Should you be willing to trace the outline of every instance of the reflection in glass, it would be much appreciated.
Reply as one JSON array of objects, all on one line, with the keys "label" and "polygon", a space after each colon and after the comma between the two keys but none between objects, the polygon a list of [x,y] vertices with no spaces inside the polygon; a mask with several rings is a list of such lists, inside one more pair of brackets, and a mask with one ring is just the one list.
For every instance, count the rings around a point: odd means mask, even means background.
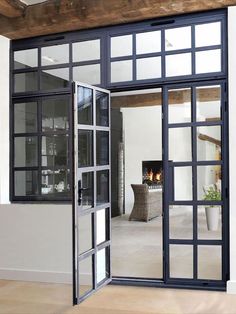
[{"label": "reflection in glass", "polygon": [[78,92],[77,97],[78,97],[77,101],[78,109],[78,123],[81,124],[92,125],[93,123],[93,93],[92,89],[80,86],[79,85]]},{"label": "reflection in glass", "polygon": [[70,170],[63,168],[55,170],[51,169],[42,170],[42,176],[41,185],[42,183],[41,190],[41,194],[48,194],[63,193],[64,196],[64,194],[69,192],[70,191],[69,178],[69,171]]},{"label": "reflection in glass", "polygon": [[36,47],[35,49],[31,49],[16,51],[14,53],[14,69],[24,69],[28,68],[37,67],[38,65],[38,50]]},{"label": "reflection in glass", "polygon": [[148,32],[140,33],[136,34],[136,54],[142,54],[160,52],[161,50],[161,32],[159,31],[151,31],[153,32]]},{"label": "reflection in glass", "polygon": [[109,201],[109,170],[106,170],[102,171],[97,171],[97,205],[99,205],[110,202]]},{"label": "reflection in glass", "polygon": [[96,147],[97,161],[97,165],[108,165],[109,163],[109,132],[105,131],[97,131],[96,134]]},{"label": "reflection in glass", "polygon": [[182,27],[165,30],[165,50],[168,51],[174,50],[191,48],[191,27],[189,26],[187,27]]},{"label": "reflection in glass", "polygon": [[198,279],[220,280],[222,280],[222,253],[221,246],[216,245],[212,246],[208,245],[199,245],[198,248]]},{"label": "reflection in glass", "polygon": [[81,201],[82,210],[87,209],[88,209],[94,206],[94,176],[93,172],[82,173],[82,182],[81,186],[82,190],[81,194],[82,196],[82,203]]},{"label": "reflection in glass", "polygon": [[132,55],[132,35],[125,35],[123,36],[112,37],[111,39],[111,57],[118,57]]},{"label": "reflection in glass", "polygon": [[168,122],[171,123],[180,123],[191,122],[191,91],[192,90],[189,88],[184,89],[168,90]]},{"label": "reflection in glass", "polygon": [[96,92],[96,125],[101,126],[108,126],[109,124],[109,94],[103,92],[97,91]]},{"label": "reflection in glass", "polygon": [[34,91],[38,90],[38,73],[36,72],[25,72],[27,73],[22,73],[14,74],[14,91],[15,93],[22,92],[27,92]]},{"label": "reflection in glass", "polygon": [[14,151],[15,161],[14,163],[15,167],[26,167],[37,166],[38,164],[38,142],[37,137],[16,137],[14,141]]},{"label": "reflection in glass", "polygon": [[178,76],[187,75],[191,75],[192,73],[192,68],[191,53],[181,53],[183,54],[167,55],[166,58],[166,77]]},{"label": "reflection in glass", "polygon": [[42,100],[42,130],[43,132],[52,131],[64,131],[69,129],[69,98],[68,98],[60,99],[52,99]]},{"label": "reflection in glass", "polygon": [[89,130],[78,130],[78,165],[79,167],[83,167],[92,166],[93,164],[93,131]]},{"label": "reflection in glass", "polygon": [[193,246],[191,245],[170,245],[170,277],[173,278],[193,278]]},{"label": "reflection in glass", "polygon": [[37,195],[38,193],[38,172],[36,171],[32,171],[26,170],[28,171],[15,171],[14,180],[14,188],[15,192],[14,195],[17,196],[27,196],[32,195],[30,196]]},{"label": "reflection in glass", "polygon": [[[192,146],[191,129],[190,127],[186,127],[184,128],[169,128],[169,160],[176,161],[191,161],[192,159]],[[180,142],[181,144],[181,150],[180,147]]]},{"label": "reflection in glass", "polygon": [[61,44],[63,45],[58,45],[47,47],[42,47],[41,51],[42,57],[42,61],[41,59],[42,65],[43,66],[50,66],[60,64],[69,63],[69,44]]},{"label": "reflection in glass", "polygon": [[42,136],[42,166],[45,167],[57,167],[66,166],[68,162],[68,135],[52,135],[48,136]]},{"label": "reflection in glass", "polygon": [[107,249],[105,248],[100,250],[97,253],[97,275],[96,282],[99,283],[105,279],[109,277],[109,273],[107,269],[107,260],[106,262],[107,254]]},{"label": "reflection in glass", "polygon": [[221,240],[222,238],[222,207],[220,206],[211,206],[207,205],[205,206],[198,206],[198,239],[211,240]]},{"label": "reflection in glass", "polygon": [[169,230],[170,234],[169,235],[170,239],[193,239],[193,207],[191,206],[171,206],[169,209]]},{"label": "reflection in glass", "polygon": [[75,43],[72,44],[73,50],[73,62],[80,62],[85,61],[96,60],[100,59],[100,39],[98,39],[94,40],[83,41]]},{"label": "reflection in glass", "polygon": [[26,103],[15,103],[14,106],[14,133],[24,133],[37,132],[37,102],[28,102]]},{"label": "reflection in glass", "polygon": [[80,261],[79,264],[78,270],[79,272],[79,296],[80,298],[93,289],[93,268],[92,270],[93,260],[92,262],[93,257],[91,256],[88,257]]},{"label": "reflection in glass", "polygon": [[87,215],[83,215],[79,216],[78,221],[78,231],[79,233],[78,238],[79,244],[78,242],[79,254],[81,254],[91,249],[92,247],[92,215],[90,214],[85,214]]},{"label": "reflection in glass", "polygon": [[214,49],[216,50],[200,51],[196,52],[196,74],[205,73],[220,72],[221,70],[221,50],[219,49]]},{"label": "reflection in glass", "polygon": [[101,243],[106,241],[106,209],[103,209],[96,212],[97,218],[97,233],[96,235],[97,245]]},{"label": "reflection in glass", "polygon": [[151,57],[149,58],[144,58],[138,59],[136,60],[137,64],[137,78],[138,80],[145,79],[160,78],[161,76],[161,57]]},{"label": "reflection in glass", "polygon": [[197,157],[198,161],[215,160],[221,160],[221,126],[203,126],[201,127],[197,127]]},{"label": "reflection in glass", "polygon": [[197,121],[207,121],[205,122],[213,121],[217,121],[221,119],[221,87],[219,86],[205,86],[203,87],[197,87],[196,90],[196,97],[197,117]]},{"label": "reflection in glass", "polygon": [[174,170],[174,200],[177,201],[183,200],[182,201],[192,200],[192,167],[175,167]]},{"label": "reflection in glass", "polygon": [[54,89],[65,88],[69,86],[69,69],[67,68],[58,68],[60,69],[44,70],[42,71],[41,78],[41,89],[46,90]]},{"label": "reflection in glass", "polygon": [[97,85],[101,83],[101,75],[100,64],[94,64],[90,65],[85,65],[73,67],[73,79],[74,81],[78,81],[89,84],[93,85]]},{"label": "reflection in glass", "polygon": [[197,186],[198,192],[198,200],[215,201],[220,201],[222,197],[221,194],[222,186],[221,188],[222,183],[221,172],[221,166],[219,165],[211,165],[207,166],[198,166],[197,169],[197,176],[198,182]]},{"label": "reflection in glass", "polygon": [[215,23],[211,23],[196,25],[195,28],[195,45],[196,47],[200,47],[216,45],[220,45],[221,43],[221,22],[213,22]]},{"label": "reflection in glass", "polygon": [[123,61],[111,62],[111,82],[118,82],[131,81],[133,76],[132,69],[132,60],[127,60]]}]

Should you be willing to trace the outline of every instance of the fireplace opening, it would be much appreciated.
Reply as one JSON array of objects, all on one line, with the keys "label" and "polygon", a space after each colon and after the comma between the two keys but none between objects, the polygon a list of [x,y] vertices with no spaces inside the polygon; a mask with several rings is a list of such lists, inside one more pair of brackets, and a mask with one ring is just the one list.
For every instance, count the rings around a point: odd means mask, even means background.
[{"label": "fireplace opening", "polygon": [[145,183],[151,188],[162,188],[163,180],[163,162],[159,160],[156,161],[142,161],[142,181],[143,185]]}]

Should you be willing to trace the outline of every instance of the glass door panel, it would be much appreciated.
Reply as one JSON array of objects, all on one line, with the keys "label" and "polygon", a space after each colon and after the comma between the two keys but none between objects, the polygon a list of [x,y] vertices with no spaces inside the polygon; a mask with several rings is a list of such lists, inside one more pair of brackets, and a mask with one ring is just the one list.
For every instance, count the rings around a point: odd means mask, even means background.
[{"label": "glass door panel", "polygon": [[109,124],[110,118],[110,95],[108,91],[83,84],[77,83],[76,88],[74,110],[74,124],[75,128],[74,133],[74,153],[75,176],[74,199],[75,235],[74,260],[74,304],[78,304],[86,298],[100,287],[111,281],[110,264],[110,176],[110,128]]}]

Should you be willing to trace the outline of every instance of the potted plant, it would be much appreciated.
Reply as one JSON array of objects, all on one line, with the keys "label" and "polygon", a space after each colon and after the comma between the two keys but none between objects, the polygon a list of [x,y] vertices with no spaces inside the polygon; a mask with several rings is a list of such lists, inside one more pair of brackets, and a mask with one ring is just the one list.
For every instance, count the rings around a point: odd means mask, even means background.
[{"label": "potted plant", "polygon": [[[216,205],[209,205],[205,207],[206,217],[207,223],[207,227],[209,231],[217,231],[219,226],[220,206]],[[205,194],[203,199],[206,201],[221,201],[221,193],[217,188],[215,185],[214,187],[210,187],[206,190],[204,190],[204,192]]]}]

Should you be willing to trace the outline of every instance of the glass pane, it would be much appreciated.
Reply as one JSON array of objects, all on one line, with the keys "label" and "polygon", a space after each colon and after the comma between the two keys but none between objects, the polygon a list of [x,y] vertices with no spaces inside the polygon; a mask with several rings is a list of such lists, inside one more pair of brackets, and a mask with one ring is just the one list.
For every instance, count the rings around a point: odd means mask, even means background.
[{"label": "glass pane", "polygon": [[100,39],[96,39],[98,40],[93,40],[85,41],[74,43],[72,44],[73,50],[73,62],[79,62],[92,60],[96,60],[100,59]]},{"label": "glass pane", "polygon": [[197,127],[197,158],[199,161],[214,160],[221,160],[221,126],[203,126],[201,127]]},{"label": "glass pane", "polygon": [[96,91],[96,125],[101,126],[108,126],[109,124],[109,94],[102,92]]},{"label": "glass pane", "polygon": [[42,132],[59,131],[65,131],[69,129],[69,111],[70,99],[68,98],[60,99],[52,99],[42,100]]},{"label": "glass pane", "polygon": [[111,82],[116,82],[131,81],[133,76],[132,69],[132,61],[130,60],[125,60],[127,61],[123,61],[111,62]]},{"label": "glass pane", "polygon": [[109,201],[109,170],[106,170],[102,171],[97,171],[97,205],[99,205],[110,202]]},{"label": "glass pane", "polygon": [[78,130],[78,165],[79,167],[83,167],[92,166],[93,164],[93,131],[89,130]]},{"label": "glass pane", "polygon": [[219,49],[215,50],[202,51],[196,52],[196,74],[203,73],[221,72],[221,50]]},{"label": "glass pane", "polygon": [[215,23],[210,23],[198,25],[195,26],[195,46],[198,47],[208,46],[215,45],[220,45],[221,43],[221,22],[213,22]]},{"label": "glass pane", "polygon": [[103,280],[109,277],[109,273],[107,269],[107,249],[105,248],[100,250],[97,253],[97,276],[96,280],[98,284],[99,283]]},{"label": "glass pane", "polygon": [[124,36],[111,37],[111,57],[118,57],[132,55],[132,35],[126,35]]},{"label": "glass pane", "polygon": [[57,167],[66,166],[68,162],[68,136],[66,135],[53,135],[51,136],[42,136],[42,166],[45,167]]},{"label": "glass pane", "polygon": [[77,81],[93,85],[96,85],[101,83],[101,75],[100,64],[91,64],[93,65],[88,65],[78,66],[73,68],[73,81]]},{"label": "glass pane", "polygon": [[221,246],[217,246],[199,245],[198,248],[198,279],[220,280],[222,280],[222,261],[221,263],[222,257]]},{"label": "glass pane", "polygon": [[36,171],[15,171],[14,180],[15,180],[14,185],[15,192],[15,196],[22,196],[37,195],[38,193],[38,172]]},{"label": "glass pane", "polygon": [[108,165],[109,163],[109,132],[103,131],[97,131],[96,134],[96,143],[97,165]]},{"label": "glass pane", "polygon": [[161,50],[161,32],[159,31],[151,31],[153,32],[148,32],[136,34],[136,54],[140,54],[151,53],[160,52]]},{"label": "glass pane", "polygon": [[92,290],[93,288],[93,269],[92,271],[93,260],[92,262],[93,257],[91,256],[88,257],[80,261],[79,264],[78,270],[79,272],[79,296],[80,298],[88,292]]},{"label": "glass pane", "polygon": [[[192,146],[191,129],[190,127],[187,127],[183,128],[170,128],[169,131],[169,160],[176,161],[191,161],[192,159]],[[181,150],[180,147],[180,142],[181,144]]]},{"label": "glass pane", "polygon": [[41,62],[42,62],[42,66],[48,66],[60,64],[69,63],[69,44],[64,44],[62,45],[58,45],[47,47],[43,47],[41,50],[42,57]]},{"label": "glass pane", "polygon": [[94,174],[93,172],[89,172],[87,173],[83,173],[82,176],[82,182],[81,186],[83,190],[82,193],[82,203],[81,201],[82,210],[85,210],[93,207],[94,205]]},{"label": "glass pane", "polygon": [[97,218],[97,235],[96,233],[97,241],[97,245],[101,243],[106,241],[106,233],[107,229],[106,218],[106,209],[103,209],[96,212]]},{"label": "glass pane", "polygon": [[169,123],[182,123],[191,122],[191,91],[192,90],[189,88],[184,89],[168,90],[168,119]]},{"label": "glass pane", "polygon": [[193,278],[193,246],[191,245],[170,245],[170,277],[173,278]]},{"label": "glass pane", "polygon": [[214,121],[219,121],[221,118],[221,87],[219,86],[206,86],[202,87],[198,87],[196,88],[197,114],[197,121],[207,121],[205,122]]},{"label": "glass pane", "polygon": [[37,102],[29,102],[27,103],[15,103],[14,106],[14,133],[22,133],[37,132]]},{"label": "glass pane", "polygon": [[14,92],[16,93],[21,92],[25,92],[34,91],[38,90],[38,73],[36,72],[28,72],[26,73],[22,73],[14,74]]},{"label": "glass pane", "polygon": [[85,214],[87,215],[79,216],[78,223],[78,233],[79,231],[78,239],[79,243],[78,244],[79,250],[79,254],[81,254],[91,249],[92,247],[92,215],[90,214]]},{"label": "glass pane", "polygon": [[65,88],[69,86],[69,69],[67,68],[62,68],[60,69],[46,70],[42,71],[41,78],[41,89],[45,90],[54,89]]},{"label": "glass pane", "polygon": [[180,54],[170,55],[166,56],[166,76],[169,77],[175,76],[190,75],[192,74],[192,68],[191,53],[184,53]]},{"label": "glass pane", "polygon": [[26,49],[28,50],[24,50],[16,51],[14,53],[14,69],[20,69],[36,67],[38,66],[38,49]]},{"label": "glass pane", "polygon": [[192,200],[192,167],[175,167],[174,170],[174,200],[178,201],[182,200],[183,201]]},{"label": "glass pane", "polygon": [[37,166],[38,164],[38,141],[37,137],[16,137],[14,143],[14,149],[15,161],[14,163],[15,167],[26,167]]},{"label": "glass pane", "polygon": [[213,201],[221,201],[221,187],[222,183],[221,176],[221,166],[219,165],[211,165],[207,166],[199,166],[197,167],[198,191],[198,200],[205,200],[210,202]]},{"label": "glass pane", "polygon": [[92,125],[93,123],[93,90],[91,89],[79,86],[78,91],[78,96],[77,94],[78,100],[77,99],[78,108],[78,123],[81,124]]},{"label": "glass pane", "polygon": [[136,59],[137,65],[137,78],[138,80],[145,79],[160,78],[162,73],[161,72],[161,57],[153,57],[149,58]]},{"label": "glass pane", "polygon": [[221,240],[222,238],[222,207],[220,206],[199,206],[198,209],[198,239],[211,240]]},{"label": "glass pane", "polygon": [[170,239],[193,239],[193,207],[191,206],[171,206],[169,209],[169,228],[170,236],[169,234]]},{"label": "glass pane", "polygon": [[174,50],[191,48],[191,28],[189,25],[188,27],[184,27],[176,28],[165,30],[165,50],[168,51]]},{"label": "glass pane", "polygon": [[46,195],[60,193],[61,195],[65,195],[65,194],[69,195],[70,187],[69,182],[70,184],[69,177],[69,170],[65,168],[63,168],[55,170],[53,169],[42,170],[42,176],[41,185],[42,183],[41,190],[41,194]]}]

